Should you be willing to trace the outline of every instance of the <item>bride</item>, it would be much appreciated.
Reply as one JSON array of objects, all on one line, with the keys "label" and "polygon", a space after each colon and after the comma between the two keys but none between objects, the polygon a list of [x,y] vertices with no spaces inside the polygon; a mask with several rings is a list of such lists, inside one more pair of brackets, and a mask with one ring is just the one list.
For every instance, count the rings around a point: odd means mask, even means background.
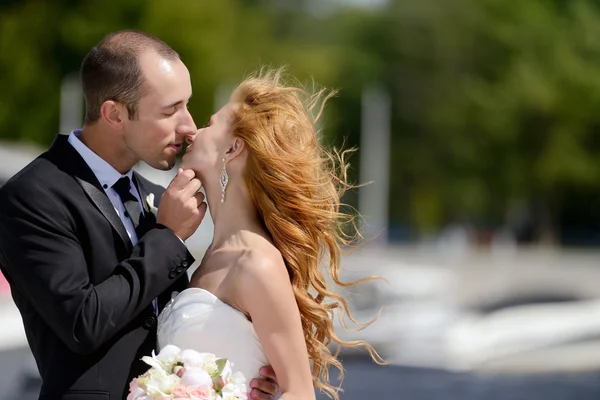
[{"label": "bride", "polygon": [[203,184],[214,225],[214,238],[200,265],[191,278],[190,287],[173,299],[159,317],[158,338],[160,348],[170,344],[228,358],[249,380],[257,376],[262,365],[272,365],[282,394],[281,399],[315,399],[314,386],[337,400],[339,389],[329,383],[329,367],[342,367],[327,345],[365,346],[375,361],[381,361],[373,349],[365,342],[344,342],[336,336],[331,319],[336,308],[347,310],[345,301],[328,288],[319,264],[326,255],[330,277],[339,284],[340,245],[348,244],[340,226],[351,218],[339,211],[341,193],[347,188],[343,156],[328,152],[319,144],[311,112],[315,109],[321,110],[327,97],[323,91],[311,96],[301,89],[282,84],[282,70],[267,70],[245,80],[234,92],[229,103],[213,116],[207,126],[199,130],[190,143],[182,163],[182,169],[192,169]]}]

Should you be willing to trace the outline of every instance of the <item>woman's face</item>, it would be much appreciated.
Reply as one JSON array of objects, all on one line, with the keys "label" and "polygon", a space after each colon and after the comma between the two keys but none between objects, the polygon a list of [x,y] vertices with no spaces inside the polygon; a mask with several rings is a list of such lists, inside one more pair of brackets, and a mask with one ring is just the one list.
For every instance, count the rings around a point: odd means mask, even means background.
[{"label": "woman's face", "polygon": [[192,169],[198,176],[205,176],[209,174],[213,171],[220,171],[223,166],[223,160],[234,139],[231,130],[231,120],[234,104],[228,103],[215,114],[211,118],[209,122],[205,127],[198,130],[194,138],[190,140],[190,144],[182,160],[181,168],[186,169]]}]

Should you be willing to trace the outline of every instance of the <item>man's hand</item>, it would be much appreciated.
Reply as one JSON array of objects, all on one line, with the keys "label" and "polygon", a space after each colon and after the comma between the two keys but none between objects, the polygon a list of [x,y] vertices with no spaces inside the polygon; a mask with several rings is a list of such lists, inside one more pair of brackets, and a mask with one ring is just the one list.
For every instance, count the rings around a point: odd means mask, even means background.
[{"label": "man's hand", "polygon": [[275,373],[271,366],[267,366],[260,369],[260,374],[262,378],[256,379],[251,380],[250,385],[251,389],[250,396],[252,399],[267,400],[273,400],[275,396],[279,393],[279,389],[276,378]]},{"label": "man's hand", "polygon": [[157,223],[161,224],[172,230],[180,239],[184,241],[188,239],[197,229],[204,217],[207,209],[207,205],[204,201],[204,194],[197,191],[201,188],[201,182],[196,178],[193,170],[185,170],[179,169],[177,174],[163,194],[161,198],[157,215]]}]

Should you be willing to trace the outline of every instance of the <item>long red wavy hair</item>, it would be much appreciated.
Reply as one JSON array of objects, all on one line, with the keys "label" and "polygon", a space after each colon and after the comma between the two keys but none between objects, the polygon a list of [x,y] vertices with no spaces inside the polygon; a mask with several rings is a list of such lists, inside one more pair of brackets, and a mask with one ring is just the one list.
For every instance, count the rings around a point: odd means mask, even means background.
[{"label": "long red wavy hair", "polygon": [[[343,341],[336,335],[332,321],[334,310],[341,309],[354,322],[345,299],[329,289],[320,266],[325,259],[328,264],[327,270],[333,282],[341,286],[350,286],[373,278],[348,283],[339,281],[341,248],[353,242],[357,235],[347,233],[347,223],[355,228],[353,215],[342,212],[340,198],[350,186],[347,180],[346,152],[328,151],[319,142],[315,126],[326,102],[334,93],[323,89],[312,94],[301,87],[283,84],[283,69],[264,69],[240,83],[230,100],[241,105],[233,112],[232,125],[233,133],[244,141],[248,151],[247,166],[244,179],[254,203],[275,245],[281,253],[286,264],[300,313],[315,386],[337,400],[340,388],[330,385],[329,370],[331,366],[338,368],[343,378],[342,365],[337,356],[342,347],[363,346],[377,363],[384,362],[368,343],[361,341]],[[333,354],[328,347],[332,344],[338,345]]]}]

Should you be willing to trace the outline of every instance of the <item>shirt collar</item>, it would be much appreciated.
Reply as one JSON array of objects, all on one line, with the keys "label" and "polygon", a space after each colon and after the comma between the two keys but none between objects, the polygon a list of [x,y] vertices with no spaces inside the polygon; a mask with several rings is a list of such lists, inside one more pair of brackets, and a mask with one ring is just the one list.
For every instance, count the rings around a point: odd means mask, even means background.
[{"label": "shirt collar", "polygon": [[86,146],[79,138],[82,129],[72,130],[68,138],[68,141],[81,156],[90,168],[104,189],[107,189],[113,186],[118,180],[124,176],[128,176],[132,181],[133,169],[131,169],[124,175],[119,172],[105,160],[103,159]]}]

